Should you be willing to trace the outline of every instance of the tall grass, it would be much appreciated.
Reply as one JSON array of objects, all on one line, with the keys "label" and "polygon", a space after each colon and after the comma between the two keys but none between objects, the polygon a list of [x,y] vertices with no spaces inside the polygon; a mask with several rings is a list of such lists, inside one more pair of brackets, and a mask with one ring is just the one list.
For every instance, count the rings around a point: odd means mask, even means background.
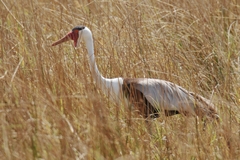
[{"label": "tall grass", "polygon": [[[200,1],[170,0],[154,1],[150,0],[120,1],[66,1],[42,1],[28,0],[10,1],[0,0],[0,34],[0,124],[1,128],[0,137],[0,159],[166,159],[239,159],[240,153],[240,79],[239,75],[240,69],[239,55],[240,47],[240,27],[239,23],[240,9],[238,1],[226,1],[204,0]],[[120,106],[110,101],[95,87],[90,72],[84,44],[78,49],[74,49],[71,42],[52,48],[50,44],[64,35],[75,26],[80,24],[87,26],[92,30],[94,38],[96,59],[100,72],[106,77],[144,77],[164,79],[173,82],[210,99],[217,106],[222,122],[218,125],[209,123],[204,131],[201,122],[195,118],[187,118],[180,115],[167,118],[163,116],[147,124],[143,118],[123,105]]]}]

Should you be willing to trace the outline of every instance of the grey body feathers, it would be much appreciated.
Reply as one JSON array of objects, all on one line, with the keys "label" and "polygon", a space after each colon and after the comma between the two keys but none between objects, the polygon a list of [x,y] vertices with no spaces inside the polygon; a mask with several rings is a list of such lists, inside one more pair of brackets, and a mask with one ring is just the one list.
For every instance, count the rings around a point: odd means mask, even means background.
[{"label": "grey body feathers", "polygon": [[124,94],[135,107],[137,107],[140,112],[146,117],[159,117],[159,112],[163,111],[167,117],[168,116],[178,114],[191,115],[210,118],[218,118],[214,105],[207,99],[203,97],[192,92],[190,92],[183,88],[173,83],[166,81],[157,79],[141,78],[135,78],[133,79],[129,78],[124,79],[122,89]]}]

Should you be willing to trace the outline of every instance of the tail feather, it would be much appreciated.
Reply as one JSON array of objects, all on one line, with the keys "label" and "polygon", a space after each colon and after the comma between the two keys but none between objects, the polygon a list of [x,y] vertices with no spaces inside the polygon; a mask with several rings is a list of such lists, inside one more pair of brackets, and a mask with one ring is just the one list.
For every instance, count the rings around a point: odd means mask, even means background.
[{"label": "tail feather", "polygon": [[203,118],[204,117],[208,119],[214,119],[218,121],[219,121],[219,115],[217,113],[216,107],[210,102],[211,101],[203,97],[192,92],[190,92],[190,96],[191,94],[195,99],[196,101],[195,112],[198,116]]}]

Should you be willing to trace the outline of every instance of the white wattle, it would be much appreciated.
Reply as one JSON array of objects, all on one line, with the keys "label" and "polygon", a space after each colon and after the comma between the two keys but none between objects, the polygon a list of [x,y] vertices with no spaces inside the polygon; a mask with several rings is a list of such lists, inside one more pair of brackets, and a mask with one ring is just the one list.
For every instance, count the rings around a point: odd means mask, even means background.
[{"label": "white wattle", "polygon": [[86,48],[87,48],[90,66],[90,68],[93,78],[96,83],[97,87],[98,87],[102,90],[104,94],[108,96],[114,101],[119,101],[121,97],[122,88],[121,87],[123,83],[123,78],[119,77],[120,78],[115,78],[111,79],[105,78],[101,75],[96,64],[94,53],[94,47],[92,35],[91,31],[86,27],[85,28],[85,29],[78,33],[80,34],[79,37],[81,37],[85,42]]}]

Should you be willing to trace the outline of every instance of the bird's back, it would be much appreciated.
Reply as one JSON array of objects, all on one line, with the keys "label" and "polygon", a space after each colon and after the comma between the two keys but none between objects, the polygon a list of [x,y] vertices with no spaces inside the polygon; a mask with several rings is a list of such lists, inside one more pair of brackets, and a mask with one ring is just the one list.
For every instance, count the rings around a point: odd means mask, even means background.
[{"label": "bird's back", "polygon": [[152,106],[160,111],[177,111],[181,113],[186,114],[196,115],[196,108],[198,108],[206,110],[206,112],[215,111],[214,107],[210,102],[210,101],[200,96],[188,91],[180,86],[177,85],[168,81],[156,79],[142,78],[138,78],[134,79],[128,78],[129,79],[124,79],[123,86],[123,91],[124,93],[128,93],[128,95],[134,96],[132,91],[140,91],[143,95],[143,96]]}]

